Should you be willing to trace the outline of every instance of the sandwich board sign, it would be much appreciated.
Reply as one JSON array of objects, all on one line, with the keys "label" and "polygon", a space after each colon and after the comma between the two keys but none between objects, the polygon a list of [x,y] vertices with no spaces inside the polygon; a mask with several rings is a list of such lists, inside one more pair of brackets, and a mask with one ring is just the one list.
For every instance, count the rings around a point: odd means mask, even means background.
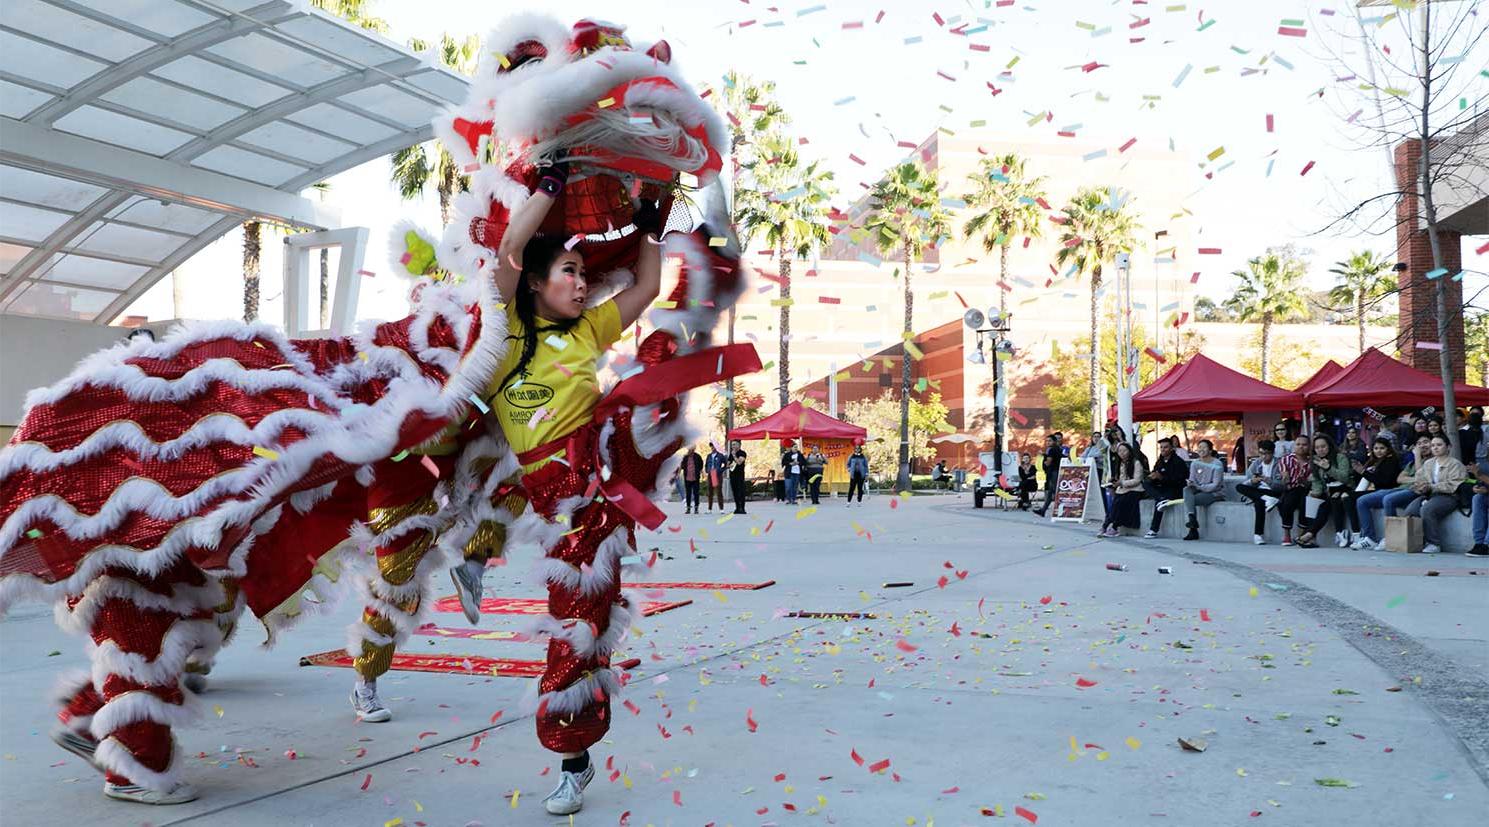
[{"label": "sandwich board sign", "polygon": [[1062,464],[1057,473],[1054,501],[1048,513],[1052,521],[1068,521],[1083,522],[1086,518],[1089,496],[1093,488],[1094,469],[1092,465]]}]

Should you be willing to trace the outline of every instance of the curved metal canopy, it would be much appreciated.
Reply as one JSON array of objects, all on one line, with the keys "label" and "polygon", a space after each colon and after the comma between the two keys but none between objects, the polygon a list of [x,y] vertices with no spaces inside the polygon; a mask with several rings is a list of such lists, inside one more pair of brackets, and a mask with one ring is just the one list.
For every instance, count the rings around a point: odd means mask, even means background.
[{"label": "curved metal canopy", "polygon": [[106,325],[172,269],[246,219],[260,218],[318,230],[334,226],[336,219],[299,192],[330,176],[431,137],[430,120],[438,110],[465,99],[467,80],[372,32],[359,29],[299,2],[239,0],[8,0],[0,6],[0,313],[87,320]]}]

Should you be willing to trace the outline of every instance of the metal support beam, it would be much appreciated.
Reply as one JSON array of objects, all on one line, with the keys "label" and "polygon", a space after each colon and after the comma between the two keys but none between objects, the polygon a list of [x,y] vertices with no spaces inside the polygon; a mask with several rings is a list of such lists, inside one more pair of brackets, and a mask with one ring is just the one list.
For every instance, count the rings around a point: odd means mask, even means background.
[{"label": "metal support beam", "polygon": [[[284,328],[287,336],[294,337],[328,333],[332,336],[339,336],[349,331],[355,322],[369,231],[364,226],[291,235],[285,238],[284,273]],[[310,295],[310,255],[312,251],[328,247],[340,248],[339,264],[332,300],[329,331],[312,330],[309,325]]]}]

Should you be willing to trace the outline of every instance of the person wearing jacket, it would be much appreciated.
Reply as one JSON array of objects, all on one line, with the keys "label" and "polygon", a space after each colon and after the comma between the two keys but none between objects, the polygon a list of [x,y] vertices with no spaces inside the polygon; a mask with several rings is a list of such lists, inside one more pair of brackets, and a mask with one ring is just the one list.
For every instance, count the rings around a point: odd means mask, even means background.
[{"label": "person wearing jacket", "polygon": [[1262,439],[1257,442],[1260,456],[1252,460],[1245,472],[1248,481],[1237,486],[1237,493],[1251,502],[1254,510],[1254,529],[1253,542],[1257,545],[1265,545],[1265,527],[1266,513],[1277,506],[1285,486],[1273,439]]},{"label": "person wearing jacket", "polygon": [[1352,543],[1347,526],[1346,507],[1349,497],[1352,474],[1349,458],[1327,434],[1317,434],[1312,441],[1312,457],[1309,465],[1310,475],[1309,496],[1322,501],[1313,518],[1307,521],[1306,527],[1296,542],[1300,548],[1317,548],[1316,538],[1332,516],[1336,530],[1335,545],[1342,548]]},{"label": "person wearing jacket", "polygon": [[1058,432],[1046,436],[1046,447],[1043,454],[1042,464],[1045,477],[1045,498],[1040,509],[1033,511],[1036,515],[1043,517],[1054,501],[1058,475],[1058,470],[1062,462],[1063,452],[1060,444],[1061,436]]},{"label": "person wearing jacket", "polygon": [[1461,461],[1452,455],[1452,446],[1445,433],[1439,433],[1431,438],[1432,456],[1418,466],[1411,489],[1418,495],[1406,509],[1407,516],[1420,516],[1423,522],[1424,547],[1421,552],[1428,554],[1440,553],[1443,534],[1443,522],[1458,506],[1456,491],[1467,478],[1466,469]]},{"label": "person wearing jacket", "polygon": [[818,446],[814,445],[805,460],[804,473],[804,480],[807,484],[812,504],[818,506],[821,488],[826,469],[827,459]]},{"label": "person wearing jacket", "polygon": [[1160,456],[1147,476],[1143,486],[1145,493],[1156,501],[1149,530],[1143,535],[1147,538],[1156,538],[1160,529],[1164,509],[1175,502],[1180,502],[1189,478],[1188,464],[1176,454],[1177,447],[1173,438],[1165,438],[1158,441]]},{"label": "person wearing jacket", "polygon": [[700,480],[704,465],[703,457],[697,452],[696,448],[690,445],[682,461],[681,469],[685,495],[685,513],[698,513]]},{"label": "person wearing jacket", "polygon": [[724,505],[723,482],[727,467],[727,458],[716,445],[710,444],[710,452],[705,462],[705,471],[709,484],[709,509],[712,513],[716,495],[719,508],[722,512]]},{"label": "person wearing jacket", "polygon": [[847,469],[849,473],[850,481],[847,498],[848,504],[852,504],[855,491],[857,492],[858,501],[861,505],[869,469],[868,459],[864,453],[862,445],[857,445],[847,461]]},{"label": "person wearing jacket", "polygon": [[1385,497],[1397,488],[1402,465],[1389,439],[1378,437],[1372,445],[1372,455],[1367,463],[1358,465],[1355,469],[1370,487],[1369,491],[1356,493],[1354,504],[1358,536],[1351,545],[1351,549],[1362,550],[1374,547],[1382,542],[1383,532],[1377,529],[1374,519],[1373,510],[1382,506]]},{"label": "person wearing jacket", "polygon": [[782,455],[782,472],[787,503],[793,505],[797,504],[803,477],[803,468],[805,464],[805,456],[793,443]]},{"label": "person wearing jacket", "polygon": [[1140,525],[1140,503],[1144,496],[1144,485],[1149,471],[1147,459],[1135,446],[1127,442],[1121,442],[1116,445],[1117,458],[1112,470],[1113,480],[1113,499],[1099,536],[1106,537],[1120,537],[1119,528],[1137,529]]},{"label": "person wearing jacket", "polygon": [[1198,441],[1196,457],[1189,463],[1189,475],[1182,494],[1186,510],[1188,531],[1183,539],[1188,540],[1200,539],[1197,507],[1211,504],[1225,499],[1224,482],[1225,463],[1214,453],[1213,441],[1206,439]]}]

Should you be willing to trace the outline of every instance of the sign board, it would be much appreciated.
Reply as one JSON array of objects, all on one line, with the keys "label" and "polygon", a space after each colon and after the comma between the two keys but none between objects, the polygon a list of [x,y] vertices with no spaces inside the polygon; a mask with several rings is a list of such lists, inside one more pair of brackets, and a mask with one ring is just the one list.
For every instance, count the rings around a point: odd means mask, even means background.
[{"label": "sign board", "polygon": [[1062,464],[1058,470],[1053,504],[1048,512],[1053,520],[1058,521],[1062,520],[1079,522],[1085,519],[1088,492],[1091,486],[1093,468],[1089,465]]}]

